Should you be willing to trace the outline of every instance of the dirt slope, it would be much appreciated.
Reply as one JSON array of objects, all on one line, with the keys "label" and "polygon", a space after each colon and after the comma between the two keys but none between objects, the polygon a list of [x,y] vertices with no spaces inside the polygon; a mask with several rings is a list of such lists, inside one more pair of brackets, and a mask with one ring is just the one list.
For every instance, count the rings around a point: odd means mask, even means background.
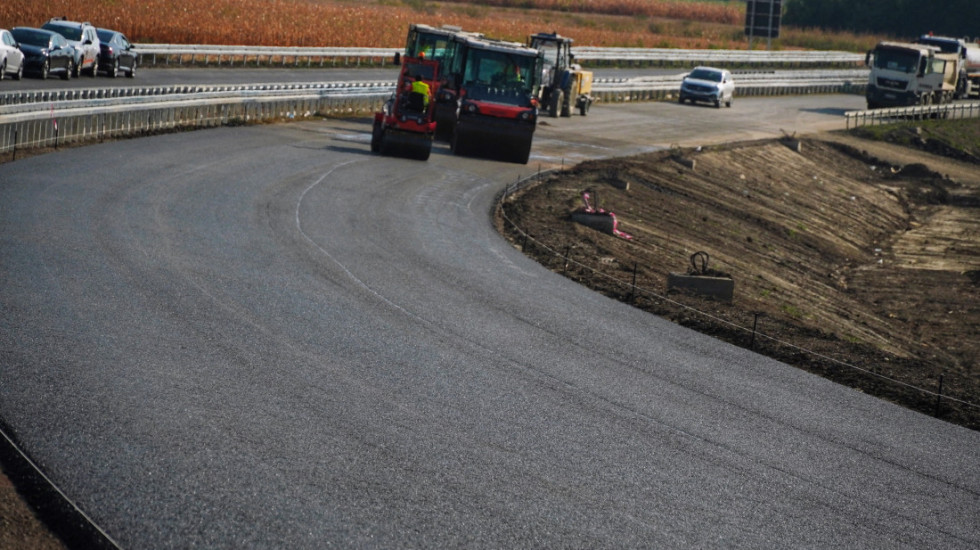
[{"label": "dirt slope", "polygon": [[[978,361],[980,345],[980,166],[839,133],[805,139],[798,149],[780,141],[751,142],[702,149],[665,151],[631,158],[584,163],[506,201],[503,212],[521,231],[498,215],[498,226],[521,247],[528,232],[526,252],[551,268],[596,289],[687,325],[893,401],[976,429],[980,428],[980,411],[947,398],[980,403]],[[668,272],[687,273],[691,255],[701,250],[710,256],[709,267],[731,275],[736,284],[732,303],[672,293],[665,288]],[[583,206],[582,194],[586,189],[597,195],[601,207],[616,214],[619,229],[633,236],[631,241],[573,222],[569,214]],[[944,399],[936,405],[940,380]],[[751,334],[754,322],[765,336]],[[637,289],[631,288],[635,268]],[[710,314],[695,313],[681,304]]]}]

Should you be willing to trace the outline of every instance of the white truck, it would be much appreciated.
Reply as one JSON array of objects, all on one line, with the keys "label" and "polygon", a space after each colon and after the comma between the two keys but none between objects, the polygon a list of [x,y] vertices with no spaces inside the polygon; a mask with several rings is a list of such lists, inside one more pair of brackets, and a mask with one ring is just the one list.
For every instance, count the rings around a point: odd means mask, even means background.
[{"label": "white truck", "polygon": [[955,56],[955,71],[957,75],[956,94],[956,99],[966,99],[974,93],[980,94],[980,59],[975,59],[980,52],[974,50],[973,69],[972,76],[969,68],[970,64],[968,44],[963,39],[940,36],[935,36],[931,33],[920,36],[915,43],[939,47],[942,53]]},{"label": "white truck", "polygon": [[922,44],[882,41],[866,55],[866,64],[871,68],[866,94],[868,109],[887,107],[941,104],[951,102],[955,94],[958,80],[956,54],[943,54],[939,47]]},{"label": "white truck", "polygon": [[966,53],[966,74],[968,90],[966,95],[971,98],[974,97],[980,99],[980,44],[975,43],[967,44]]}]

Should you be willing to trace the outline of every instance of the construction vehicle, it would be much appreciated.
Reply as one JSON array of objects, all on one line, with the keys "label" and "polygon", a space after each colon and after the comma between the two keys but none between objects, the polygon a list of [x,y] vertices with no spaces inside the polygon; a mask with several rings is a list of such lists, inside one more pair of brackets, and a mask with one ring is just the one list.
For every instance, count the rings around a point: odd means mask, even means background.
[{"label": "construction vehicle", "polygon": [[[954,56],[954,70],[957,75],[955,94],[956,99],[966,99],[971,95],[973,85],[968,73],[968,54],[967,43],[963,39],[939,36],[930,33],[922,35],[916,39],[914,43],[934,46],[940,49],[942,54]],[[980,74],[974,74],[974,78],[980,79]]]},{"label": "construction vehicle", "polygon": [[544,53],[544,59],[542,71],[541,104],[550,117],[567,117],[571,115],[573,104],[582,116],[586,116],[594,100],[591,94],[594,75],[591,71],[582,71],[581,66],[574,63],[574,57],[571,51],[572,39],[553,33],[537,33],[529,37],[527,45]]},{"label": "construction vehicle", "polygon": [[866,64],[871,68],[866,94],[868,109],[886,107],[941,104],[951,102],[955,94],[958,77],[956,54],[943,54],[939,48],[931,45],[883,41],[866,54]]},{"label": "construction vehicle", "polygon": [[456,155],[488,157],[523,164],[528,163],[534,132],[537,124],[543,53],[519,43],[458,35],[454,38],[459,44],[459,51],[449,72],[459,76],[457,101],[458,109],[451,140],[451,148]]},{"label": "construction vehicle", "polygon": [[374,116],[371,145],[371,151],[385,155],[400,156],[424,160],[429,158],[436,129],[436,122],[434,116],[434,95],[438,90],[439,62],[420,58],[406,57],[401,60],[401,68],[396,88],[391,97]]},{"label": "construction vehicle", "polygon": [[968,97],[975,97],[980,99],[980,44],[972,43],[967,45],[966,52],[966,77],[968,82],[967,93]]},{"label": "construction vehicle", "polygon": [[456,118],[458,85],[462,75],[453,71],[453,67],[460,67],[455,62],[464,43],[453,38],[457,36],[483,38],[484,34],[464,31],[458,26],[445,25],[437,27],[421,24],[411,24],[408,31],[404,56],[414,58],[421,57],[438,62],[440,75],[439,91],[436,95],[435,118],[437,124],[436,139],[447,140],[451,137]]}]

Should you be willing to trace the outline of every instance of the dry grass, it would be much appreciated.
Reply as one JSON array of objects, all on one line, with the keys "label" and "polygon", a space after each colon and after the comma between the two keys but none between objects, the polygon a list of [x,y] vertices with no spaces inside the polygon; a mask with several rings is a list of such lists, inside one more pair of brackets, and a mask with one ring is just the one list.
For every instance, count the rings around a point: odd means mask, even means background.
[{"label": "dry grass", "polygon": [[[744,4],[706,0],[507,0],[428,2],[421,0],[369,0],[365,1],[295,0],[212,0],[204,3],[193,0],[94,0],[81,4],[67,0],[4,0],[0,5],[0,27],[39,26],[52,16],[64,16],[123,31],[133,42],[287,46],[342,46],[395,47],[402,45],[408,23],[451,24],[480,31],[497,38],[521,41],[530,33],[548,30],[574,37],[579,45],[614,47],[655,47],[740,49],[747,47],[742,27]],[[787,28],[774,46],[789,49],[800,48],[865,50],[875,43],[876,38]]]}]

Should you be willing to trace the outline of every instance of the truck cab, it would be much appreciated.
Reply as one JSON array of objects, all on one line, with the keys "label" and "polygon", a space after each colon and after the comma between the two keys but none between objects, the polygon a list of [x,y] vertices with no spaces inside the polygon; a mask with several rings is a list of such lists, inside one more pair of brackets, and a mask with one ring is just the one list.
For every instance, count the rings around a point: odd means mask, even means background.
[{"label": "truck cab", "polygon": [[880,43],[866,55],[866,64],[871,68],[866,96],[869,109],[898,106],[929,105],[936,103],[944,103],[952,98],[953,88],[948,82],[947,59],[937,47],[922,44],[887,42]]}]

